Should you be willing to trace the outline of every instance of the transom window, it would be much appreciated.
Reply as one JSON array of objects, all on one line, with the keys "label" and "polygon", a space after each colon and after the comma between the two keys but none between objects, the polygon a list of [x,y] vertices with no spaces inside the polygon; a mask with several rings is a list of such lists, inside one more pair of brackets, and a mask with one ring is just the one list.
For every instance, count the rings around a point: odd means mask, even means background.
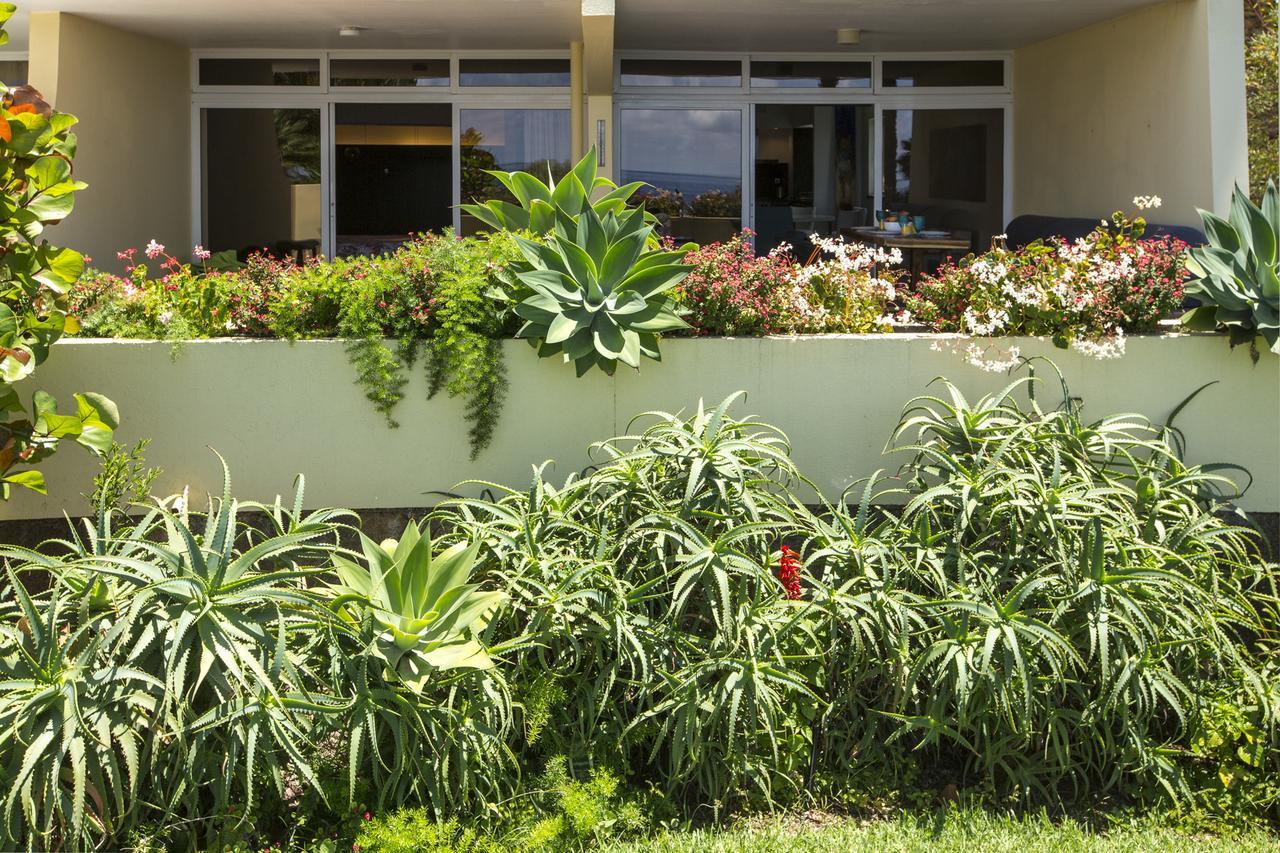
[{"label": "transom window", "polygon": [[363,59],[333,58],[330,62],[330,85],[336,87],[446,87],[450,85],[450,63],[448,58]]},{"label": "transom window", "polygon": [[871,88],[872,66],[870,61],[851,62],[756,60],[751,62],[751,85],[753,89],[764,88]]},{"label": "transom window", "polygon": [[464,59],[460,60],[459,81],[462,87],[567,87],[570,82],[570,69],[568,59],[557,59],[530,58],[526,59]]},{"label": "transom window", "polygon": [[320,86],[320,60],[316,58],[206,58],[199,59],[198,79],[200,86],[271,86],[316,87]]},{"label": "transom window", "polygon": [[889,88],[968,87],[999,87],[1005,85],[1003,60],[885,60],[882,65],[882,86]]},{"label": "transom window", "polygon": [[626,87],[740,87],[742,82],[742,64],[740,60],[662,59],[621,59],[619,85]]}]

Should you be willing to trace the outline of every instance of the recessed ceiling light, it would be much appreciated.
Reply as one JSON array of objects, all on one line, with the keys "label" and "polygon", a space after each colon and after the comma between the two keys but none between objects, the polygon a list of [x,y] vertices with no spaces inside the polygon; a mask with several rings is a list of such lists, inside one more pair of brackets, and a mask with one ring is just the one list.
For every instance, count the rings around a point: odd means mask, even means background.
[{"label": "recessed ceiling light", "polygon": [[840,28],[836,30],[836,40],[838,44],[845,45],[855,45],[859,43],[861,38],[861,30],[857,28]]},{"label": "recessed ceiling light", "polygon": [[352,25],[341,26],[337,33],[343,37],[357,37],[361,35],[365,28]]}]

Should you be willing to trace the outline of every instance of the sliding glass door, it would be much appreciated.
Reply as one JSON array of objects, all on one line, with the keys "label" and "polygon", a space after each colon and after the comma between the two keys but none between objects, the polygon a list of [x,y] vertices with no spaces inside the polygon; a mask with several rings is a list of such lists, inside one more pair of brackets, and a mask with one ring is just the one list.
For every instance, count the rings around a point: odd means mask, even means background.
[{"label": "sliding glass door", "polygon": [[872,154],[874,112],[872,105],[824,105],[803,103],[781,104],[758,104],[755,108],[754,213],[757,252],[763,254],[785,241],[793,244],[800,253],[807,252],[808,234],[833,235],[841,230],[868,224],[874,204],[874,162]]},{"label": "sliding glass door", "polygon": [[[571,140],[569,111],[564,109],[488,108],[461,108],[459,112],[460,198],[463,203],[480,202],[495,198],[515,203],[515,199],[497,179],[488,174],[488,170],[527,171],[543,180],[557,180],[571,169]],[[480,222],[463,213],[460,218],[460,233],[469,235],[481,229]]]},{"label": "sliding glass door", "polygon": [[650,185],[640,190],[648,209],[661,217],[664,232],[678,241],[689,240],[703,244],[729,239],[742,229],[743,165],[744,161],[743,108],[706,107],[687,108],[624,106],[618,112],[619,168],[620,182],[642,181]]},{"label": "sliding glass door", "polygon": [[419,232],[444,229],[453,226],[453,155],[452,106],[447,103],[336,103],[334,110],[334,253],[337,257],[388,254]]},{"label": "sliding glass door", "polygon": [[885,108],[882,113],[882,140],[883,210],[924,217],[925,227],[944,230],[961,239],[969,239],[971,250],[982,251],[1005,226],[1005,112],[1003,108]]},{"label": "sliding glass door", "polygon": [[304,108],[236,108],[206,108],[200,113],[201,149],[201,233],[197,241],[213,252],[233,252],[241,262],[256,251],[298,258],[318,254],[322,243],[322,155],[321,110]]}]

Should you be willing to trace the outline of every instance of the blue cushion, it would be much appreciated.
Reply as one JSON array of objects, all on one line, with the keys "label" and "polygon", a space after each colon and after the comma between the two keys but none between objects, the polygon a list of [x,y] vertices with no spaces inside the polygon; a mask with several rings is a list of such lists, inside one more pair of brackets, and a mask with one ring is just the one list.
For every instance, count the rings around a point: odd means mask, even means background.
[{"label": "blue cushion", "polygon": [[[1028,214],[1018,216],[1012,219],[1005,230],[1010,248],[1020,248],[1038,239],[1044,239],[1055,236],[1071,241],[1087,236],[1101,222],[1101,216],[1096,219],[1056,217],[1041,215]],[[1192,227],[1148,223],[1144,236],[1150,238],[1169,236],[1183,241],[1191,245],[1201,245],[1207,242],[1202,231]]]}]

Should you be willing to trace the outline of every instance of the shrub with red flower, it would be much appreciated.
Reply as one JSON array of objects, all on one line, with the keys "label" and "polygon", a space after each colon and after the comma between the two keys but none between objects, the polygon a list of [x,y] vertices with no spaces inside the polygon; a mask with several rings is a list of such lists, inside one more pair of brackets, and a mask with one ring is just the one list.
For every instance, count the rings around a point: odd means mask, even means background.
[{"label": "shrub with red flower", "polygon": [[778,577],[783,587],[786,598],[790,600],[798,600],[802,598],[802,591],[800,581],[800,573],[801,563],[798,554],[787,546],[783,545],[780,550]]},{"label": "shrub with red flower", "polygon": [[678,286],[678,299],[689,312],[685,317],[695,335],[747,336],[787,332],[791,262],[783,255],[756,256],[753,247],[745,238],[749,232],[724,242],[707,245],[687,254],[684,262],[695,267]]}]

